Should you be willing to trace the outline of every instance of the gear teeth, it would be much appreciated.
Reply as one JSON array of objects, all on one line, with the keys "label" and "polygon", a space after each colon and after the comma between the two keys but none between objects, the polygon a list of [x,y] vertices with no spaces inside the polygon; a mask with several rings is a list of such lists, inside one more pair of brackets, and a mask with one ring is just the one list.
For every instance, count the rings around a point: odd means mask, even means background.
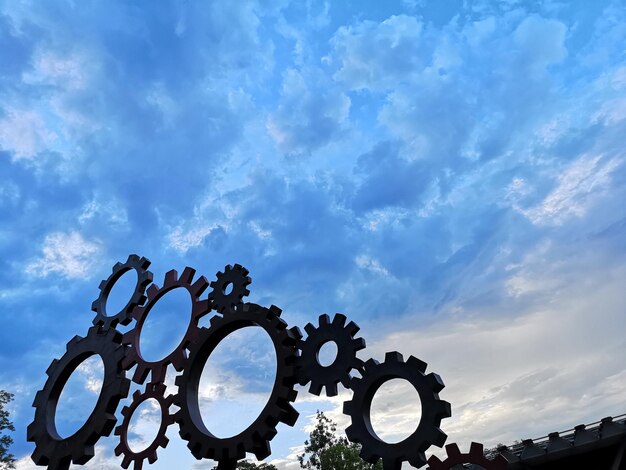
[{"label": "gear teeth", "polygon": [[326,383],[326,394],[328,397],[332,397],[337,395],[338,393],[337,385],[332,383],[328,383],[327,385]]},{"label": "gear teeth", "polygon": [[445,449],[448,456],[449,457],[453,459],[460,459],[461,457],[461,452],[457,444],[456,443],[452,443],[445,446]]},{"label": "gear teeth", "polygon": [[121,262],[116,262],[112,269],[112,273],[114,273],[120,270],[123,266]]},{"label": "gear teeth", "polygon": [[360,331],[360,327],[355,323],[352,321],[351,320],[347,326],[346,325],[346,330],[348,331],[350,335],[354,336],[355,335]]},{"label": "gear teeth", "polygon": [[316,330],[316,327],[311,323],[307,323],[304,328],[306,332],[309,336],[314,334]]},{"label": "gear teeth", "polygon": [[411,367],[423,373],[425,373],[425,372],[427,368],[427,364],[423,361],[411,355],[408,359],[407,362]]},{"label": "gear teeth", "polygon": [[164,280],[163,287],[175,284],[177,282],[178,278],[178,274],[177,270],[173,269],[166,272]]},{"label": "gear teeth", "polygon": [[352,342],[352,348],[356,351],[362,350],[366,348],[366,343],[364,339],[362,338],[355,338]]},{"label": "gear teeth", "polygon": [[319,323],[320,327],[324,326],[328,326],[331,323],[329,315],[325,314],[323,314],[319,316]]},{"label": "gear teeth", "polygon": [[153,300],[157,295],[160,289],[159,288],[156,284],[152,284],[148,287],[147,292],[147,296],[148,300]]},{"label": "gear teeth", "polygon": [[439,375],[431,372],[426,377],[430,385],[435,393],[438,393],[445,388],[443,381]]},{"label": "gear teeth", "polygon": [[204,291],[208,288],[209,284],[207,280],[204,276],[200,276],[193,284],[191,288],[193,295],[197,297],[200,297]]},{"label": "gear teeth", "polygon": [[51,376],[55,371],[58,365],[59,361],[57,358],[53,359],[46,371],[46,375]]},{"label": "gear teeth", "polygon": [[396,351],[390,351],[385,354],[385,362],[395,362],[400,363],[404,362],[403,355],[400,353]]},{"label": "gear teeth", "polygon": [[[174,280],[173,282],[179,281],[183,282],[187,284],[192,284],[192,281],[196,273],[196,269],[189,267],[185,267],[182,273],[179,278]],[[166,274],[166,278],[167,280],[167,276]]]},{"label": "gear teeth", "polygon": [[340,313],[336,313],[331,323],[337,327],[341,327],[343,328],[347,319],[346,316]]},{"label": "gear teeth", "polygon": [[[311,383],[310,387],[309,388],[309,393],[318,396],[320,395],[323,387],[322,384],[318,383]],[[300,382],[301,385],[305,385],[307,382],[307,380],[302,381],[304,382]]]},{"label": "gear teeth", "polygon": [[[481,443],[473,442],[470,445],[470,450],[469,454],[474,458],[479,457],[484,455],[484,447]],[[447,445],[446,448],[447,450]]]},{"label": "gear teeth", "polygon": [[[282,309],[272,304],[269,308],[270,311],[275,315],[279,317],[280,317],[282,313]],[[249,294],[249,291],[248,292]]]},{"label": "gear teeth", "polygon": [[364,364],[364,368],[366,372],[368,369],[372,369],[379,365],[379,362],[372,358],[369,358]]}]

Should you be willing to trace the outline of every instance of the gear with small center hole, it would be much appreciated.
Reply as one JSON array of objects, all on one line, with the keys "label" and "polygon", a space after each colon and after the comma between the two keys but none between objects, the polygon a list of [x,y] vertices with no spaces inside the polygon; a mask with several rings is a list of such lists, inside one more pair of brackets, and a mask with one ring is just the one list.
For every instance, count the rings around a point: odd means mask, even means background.
[{"label": "gear with small center hole", "polygon": [[[112,273],[106,280],[102,280],[99,286],[100,292],[99,296],[92,304],[91,310],[97,313],[93,321],[93,325],[102,325],[104,329],[114,328],[117,324],[128,325],[132,320],[132,312],[135,307],[141,305],[145,302],[146,298],[144,294],[147,286],[153,281],[153,274],[147,270],[151,262],[146,258],[131,253],[125,263],[116,263],[112,269]],[[133,292],[126,305],[117,313],[107,312],[107,301],[112,289],[118,280],[125,274],[132,270],[136,271],[137,277],[137,281]]]},{"label": "gear with small center hole", "polygon": [[[242,304],[243,298],[247,296],[250,292],[247,286],[251,284],[251,279],[248,275],[249,271],[238,263],[233,266],[227,265],[224,270],[216,273],[217,280],[210,283],[212,290],[209,294],[209,300],[213,309],[221,313],[226,313],[235,309]],[[226,289],[231,285],[231,290],[226,294]]]},{"label": "gear with small center hole", "polygon": [[433,455],[428,460],[429,470],[452,470],[456,465],[471,464],[477,465],[481,467],[485,470],[506,470],[508,467],[508,462],[502,455],[498,455],[493,459],[488,459],[484,454],[483,449],[483,445],[472,441],[469,453],[465,454],[461,453],[456,443],[446,445],[447,458],[443,461]]},{"label": "gear with small center hole", "polygon": [[[150,464],[154,463],[157,459],[157,449],[160,447],[164,448],[168,445],[169,440],[166,436],[167,427],[175,421],[169,410],[174,398],[173,394],[165,397],[166,385],[161,383],[148,383],[144,394],[138,390],[133,393],[133,400],[130,406],[125,406],[121,412],[124,418],[120,426],[115,429],[115,435],[120,436],[120,442],[115,449],[115,456],[123,454],[122,467],[127,469],[132,461],[134,464],[134,470],[141,470],[143,466],[143,462],[147,458]],[[159,403],[161,414],[160,427],[152,443],[144,449],[138,452],[133,451],[128,444],[128,431],[131,418],[140,405],[150,399],[154,399]]]},{"label": "gear with small center hole", "polygon": [[[363,361],[357,358],[357,351],[365,349],[365,342],[363,338],[354,338],[360,328],[352,320],[346,325],[346,316],[337,312],[331,322],[327,314],[320,315],[318,328],[309,322],[304,328],[307,334],[307,339],[299,341],[298,346],[301,351],[301,355],[298,361],[298,380],[301,386],[311,382],[309,392],[319,396],[323,386],[328,397],[337,395],[337,385],[340,381],[346,388],[350,388],[351,372],[354,368],[362,373]],[[337,349],[337,354],[331,365],[323,366],[319,361],[319,352],[322,346],[329,342],[335,342]]]},{"label": "gear with small center hole", "polygon": [[[201,275],[194,283],[193,281],[196,270],[187,266],[179,277],[176,270],[171,270],[166,273],[163,285],[160,289],[155,283],[148,288],[147,295],[148,299],[145,305],[136,307],[131,314],[137,322],[133,329],[124,334],[123,344],[131,346],[122,363],[123,367],[127,370],[136,365],[136,370],[131,380],[142,385],[150,372],[151,382],[160,383],[164,381],[168,365],[172,364],[176,371],[182,371],[186,355],[185,347],[196,337],[198,330],[198,320],[211,311],[208,300],[199,300],[202,294],[208,286],[208,282],[205,277]],[[139,347],[141,332],[150,311],[163,296],[176,288],[183,288],[187,290],[191,298],[192,307],[190,320],[185,334],[178,346],[163,359],[156,361],[148,361],[143,358]]]},{"label": "gear with small center hole", "polygon": [[[360,456],[369,463],[375,463],[382,458],[384,470],[400,470],[403,461],[407,461],[415,467],[419,468],[426,464],[425,451],[432,445],[443,446],[447,437],[439,427],[442,419],[451,416],[450,403],[440,400],[438,394],[445,386],[438,374],[430,373],[425,375],[427,364],[411,355],[405,363],[402,355],[397,352],[387,352],[383,363],[371,359],[365,362],[362,378],[353,378],[350,385],[353,391],[352,401],[344,402],[343,413],[350,416],[351,424],[345,431],[349,441],[361,444]],[[371,406],[372,400],[378,389],[386,382],[396,378],[403,379],[409,382],[419,394],[422,412],[420,421],[414,432],[402,441],[395,443],[388,443],[380,439],[374,431],[370,419]]]},{"label": "gear with small center hole", "polygon": [[[242,307],[223,316],[217,314],[210,319],[210,328],[201,328],[198,336],[189,346],[190,353],[182,374],[175,379],[179,388],[174,403],[181,408],[175,415],[175,420],[180,424],[180,437],[188,442],[187,446],[196,459],[208,458],[218,461],[220,469],[234,469],[238,460],[245,458],[246,453],[252,453],[260,460],[270,455],[269,441],[277,434],[276,427],[280,421],[293,427],[299,415],[291,404],[296,399],[297,393],[293,388],[296,382],[295,367],[298,352],[296,345],[301,336],[298,328],[289,328],[285,321],[280,318],[281,310],[272,305],[269,309],[255,304],[246,303]],[[235,331],[249,326],[257,326],[263,328],[273,343],[277,361],[276,376],[271,394],[264,408],[252,424],[235,436],[224,438],[215,437],[205,426],[201,417],[198,400],[198,388],[203,369],[210,355],[224,338]]]},{"label": "gear with small center hole", "polygon": [[[36,465],[47,465],[49,470],[67,470],[71,463],[82,465],[88,462],[94,455],[94,445],[101,437],[110,435],[117,421],[115,415],[119,402],[128,395],[130,383],[120,365],[125,353],[125,347],[121,345],[122,334],[112,328],[105,330],[98,326],[92,326],[86,337],[76,336],[67,343],[66,352],[60,359],[54,359],[46,371],[48,378],[42,390],[37,392],[33,404],[36,409],[34,421],[27,427],[27,441],[35,443],[36,447],[32,455],[32,459]],[[55,424],[55,416],[58,400],[65,385],[76,368],[85,360],[94,355],[100,356],[104,365],[104,375],[100,394],[92,412],[82,427],[69,437],[62,438],[58,433]]]}]

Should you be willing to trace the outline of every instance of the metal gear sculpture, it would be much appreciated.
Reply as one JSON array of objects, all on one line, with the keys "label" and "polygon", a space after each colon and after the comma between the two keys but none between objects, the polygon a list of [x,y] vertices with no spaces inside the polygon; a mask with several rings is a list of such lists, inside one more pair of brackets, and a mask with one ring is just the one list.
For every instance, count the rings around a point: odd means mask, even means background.
[{"label": "metal gear sculpture", "polygon": [[[242,304],[243,298],[247,296],[250,292],[247,286],[251,284],[251,279],[248,275],[249,271],[238,263],[233,266],[229,265],[225,266],[224,272],[220,271],[216,273],[217,280],[210,283],[212,290],[209,294],[209,300],[213,309],[221,313],[226,313],[236,308]],[[230,286],[230,291],[226,291]]]},{"label": "metal gear sculpture", "polygon": [[[161,383],[149,383],[144,393],[142,393],[138,390],[133,393],[133,400],[130,406],[125,406],[121,412],[124,418],[121,425],[115,429],[115,435],[120,436],[120,442],[115,449],[115,456],[123,455],[122,468],[128,468],[131,462],[134,462],[134,470],[142,470],[145,458],[152,464],[157,460],[157,451],[159,447],[164,448],[168,445],[169,441],[165,434],[169,425],[174,423],[174,418],[170,411],[170,407],[173,403],[174,395],[165,396],[166,386]],[[128,440],[128,434],[131,418],[139,406],[149,399],[153,399],[157,401],[160,407],[161,413],[161,417],[159,429],[152,443],[144,449],[138,452],[132,450],[129,445]]]},{"label": "metal gear sculpture", "polygon": [[[425,452],[431,445],[442,446],[448,436],[439,428],[442,419],[451,416],[450,403],[439,399],[438,394],[445,386],[437,374],[431,373],[425,375],[427,364],[412,356],[405,362],[399,352],[387,352],[383,364],[371,358],[365,363],[362,378],[353,378],[351,382],[353,393],[352,400],[345,402],[343,412],[351,417],[351,425],[345,430],[349,440],[362,445],[360,456],[369,463],[375,463],[382,458],[384,470],[400,470],[403,461],[407,461],[412,465],[418,468],[426,464]],[[419,395],[422,406],[422,416],[414,432],[399,443],[388,443],[380,439],[373,429],[370,419],[370,410],[373,397],[382,384],[394,378],[404,379],[413,385]]]},{"label": "metal gear sculpture", "polygon": [[[145,305],[136,307],[133,311],[132,316],[137,322],[134,328],[125,334],[123,338],[123,344],[131,346],[128,351],[122,363],[124,369],[128,370],[136,365],[136,370],[131,380],[142,385],[150,372],[152,382],[163,382],[169,364],[173,365],[176,371],[181,372],[186,358],[186,353],[185,349],[194,338],[197,333],[199,319],[210,312],[209,300],[201,300],[200,297],[209,285],[205,277],[201,275],[194,283],[193,281],[196,270],[187,266],[179,277],[176,270],[171,270],[166,273],[162,288],[152,283],[148,290],[148,299]],[[140,350],[140,341],[141,332],[150,311],[163,295],[177,288],[183,288],[187,290],[191,298],[192,305],[191,316],[187,330],[178,346],[165,357],[157,361],[149,361],[144,359]]]},{"label": "metal gear sculpture", "polygon": [[[300,340],[298,346],[301,351],[301,355],[298,361],[298,380],[301,386],[311,382],[309,392],[319,396],[323,387],[329,397],[338,395],[337,385],[340,381],[346,388],[350,388],[350,371],[355,370],[362,372],[364,362],[357,358],[357,352],[366,347],[364,338],[354,338],[360,328],[352,320],[346,325],[346,316],[337,312],[332,321],[327,314],[320,315],[318,328],[309,322],[304,328],[308,336],[305,340]],[[322,346],[329,342],[335,342],[337,349],[337,353],[333,362],[326,366],[322,365],[319,360],[319,352]]]},{"label": "metal gear sculpture", "polygon": [[[153,281],[153,274],[147,269],[151,263],[147,258],[131,254],[125,263],[118,262],[113,266],[111,275],[99,285],[100,293],[98,297],[92,304],[91,310],[97,313],[93,321],[93,325],[102,325],[104,329],[114,328],[117,324],[128,325],[132,320],[132,312],[135,307],[143,304],[146,298],[144,294],[146,287]],[[136,285],[130,298],[124,307],[119,311],[115,313],[108,312],[106,306],[108,298],[114,285],[123,275],[133,270],[136,272],[137,278]]]},{"label": "metal gear sculpture", "polygon": [[443,461],[433,455],[428,460],[429,470],[452,470],[455,465],[471,464],[478,465],[485,470],[506,470],[508,466],[508,461],[502,455],[498,455],[493,459],[488,459],[484,454],[483,444],[472,442],[469,453],[464,454],[460,452],[458,445],[454,443],[446,445],[447,458]]},{"label": "metal gear sculpture", "polygon": [[[242,301],[249,293],[250,277],[247,269],[238,264],[226,266],[211,283],[208,296],[203,296],[210,283],[202,275],[194,281],[196,270],[187,266],[180,276],[174,269],[166,273],[162,288],[152,283],[153,276],[147,269],[151,263],[145,258],[130,254],[126,263],[116,263],[109,277],[99,285],[100,293],[92,307],[96,315],[86,337],[75,336],[68,344],[66,353],[47,369],[48,380],[34,399],[35,419],[28,427],[27,439],[37,445],[31,459],[37,464],[56,470],[68,470],[70,463],[85,464],[94,454],[94,445],[100,437],[109,435],[116,424],[115,413],[120,400],[128,395],[130,384],[124,373],[136,365],[132,380],[140,385],[150,379],[143,392],[136,391],[130,404],[122,409],[123,422],[114,430],[120,441],[115,450],[125,469],[133,462],[135,470],[142,470],[145,460],[152,464],[157,458],[157,449],[167,447],[166,429],[174,422],[179,423],[179,433],[196,459],[216,459],[219,470],[235,470],[238,461],[250,453],[262,460],[270,455],[270,442],[277,432],[276,427],[280,422],[293,426],[299,415],[292,405],[296,398],[295,383],[310,384],[309,392],[318,396],[324,388],[327,396],[336,396],[338,382],[352,390],[352,399],[344,403],[344,413],[351,417],[351,425],[345,430],[349,440],[362,444],[361,457],[370,462],[383,461],[384,470],[398,470],[405,460],[417,468],[426,464],[425,451],[432,445],[442,446],[447,437],[439,428],[442,419],[450,416],[450,405],[437,396],[444,386],[438,374],[425,374],[427,364],[411,356],[405,363],[401,353],[387,352],[383,364],[371,359],[364,363],[356,356],[365,346],[365,340],[355,337],[360,328],[342,314],[319,316],[317,327],[310,323],[305,326],[307,337],[303,339],[298,327],[289,327],[281,317],[281,310],[274,306],[268,308]],[[217,438],[203,423],[198,402],[198,384],[208,358],[222,340],[235,331],[250,326],[260,327],[268,334],[273,344],[277,361],[277,371],[270,398],[258,416],[245,430],[229,438]],[[387,443],[376,435],[369,420],[372,399],[382,384],[394,378],[405,379],[415,387],[422,403],[422,418],[411,435],[399,443]],[[56,431],[54,418],[59,397],[69,377],[80,363],[91,355],[100,355],[105,366],[104,383],[94,410],[81,428],[69,438],[61,438]],[[150,311],[164,295],[176,288],[184,288],[191,297],[192,307],[187,330],[178,346],[160,361],[148,361],[142,358],[139,341],[142,329]],[[133,414],[140,405],[152,397],[161,406],[161,425],[153,442],[139,453],[128,446],[129,425]],[[443,462],[432,456],[429,463],[433,469],[449,468],[458,461],[488,463],[487,470],[501,470],[502,460],[481,461],[479,444],[472,444],[469,454],[460,454],[456,445],[447,447],[448,458]],[[113,285],[130,270],[137,272],[137,283],[126,305],[118,312],[107,312],[106,304]],[[335,342],[338,354],[330,365],[324,367],[319,360],[319,350],[327,342]],[[165,376],[170,363],[181,374],[176,378],[177,394],[166,396]],[[115,326],[128,324],[134,319],[136,324],[122,336]],[[217,312],[210,319],[208,328],[199,326],[199,320],[212,311]],[[354,369],[360,373],[361,378],[350,376]],[[172,415],[170,408],[174,404],[180,408]]]},{"label": "metal gear sculpture", "polygon": [[[34,420],[27,428],[27,441],[35,443],[36,447],[32,455],[32,459],[36,465],[47,465],[49,470],[67,470],[71,462],[82,465],[88,462],[94,455],[94,445],[100,437],[109,435],[116,423],[115,413],[120,401],[128,395],[130,382],[125,376],[121,364],[126,349],[121,344],[122,335],[114,329],[103,330],[100,326],[92,326],[85,337],[76,336],[67,343],[66,352],[60,359],[54,359],[46,371],[48,378],[42,390],[37,392],[33,404],[36,410]],[[93,411],[81,428],[69,437],[63,438],[58,434],[55,424],[55,414],[58,401],[64,386],[75,369],[86,359],[94,355],[100,356],[104,365],[104,377],[101,391]]]},{"label": "metal gear sculpture", "polygon": [[[269,442],[276,434],[276,426],[280,421],[293,427],[299,415],[291,404],[297,396],[294,386],[296,379],[295,363],[297,356],[296,344],[301,335],[297,328],[289,329],[287,323],[280,318],[281,311],[276,307],[265,308],[255,304],[247,303],[240,309],[222,317],[217,315],[210,319],[210,328],[202,328],[197,338],[190,346],[190,354],[182,374],[176,380],[179,390],[174,402],[180,409],[174,417],[180,426],[180,437],[188,442],[188,447],[196,459],[208,458],[216,460],[222,469],[235,468],[237,460],[244,458],[246,453],[252,453],[260,460],[271,454]],[[248,326],[257,326],[263,328],[270,338],[275,348],[277,363],[277,372],[270,398],[264,408],[254,422],[238,435],[227,438],[219,438],[209,431],[203,423],[199,408],[198,397],[198,386],[204,366],[210,355],[221,341],[232,332]]]}]

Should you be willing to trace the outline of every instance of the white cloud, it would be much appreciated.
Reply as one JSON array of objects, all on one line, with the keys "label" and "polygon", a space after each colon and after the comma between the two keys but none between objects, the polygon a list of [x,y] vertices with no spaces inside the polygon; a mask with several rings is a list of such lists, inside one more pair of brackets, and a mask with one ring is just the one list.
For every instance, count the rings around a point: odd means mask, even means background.
[{"label": "white cloud", "polygon": [[584,155],[576,160],[567,167],[559,177],[557,185],[539,205],[522,211],[534,224],[548,224],[561,225],[568,219],[572,217],[583,217],[598,200],[604,194],[610,189],[611,173],[620,166],[620,161],[616,159],[608,159],[598,156]]},{"label": "white cloud", "polygon": [[40,277],[44,277],[50,274],[59,274],[67,278],[89,277],[91,269],[98,261],[98,257],[102,250],[102,244],[96,240],[92,241],[86,240],[79,232],[74,231],[66,233],[58,232],[47,235],[44,241],[41,257],[26,266],[27,273]]},{"label": "white cloud", "polygon": [[31,110],[8,109],[4,119],[0,119],[0,149],[10,152],[15,160],[32,160],[41,152],[45,150],[58,139],[57,134],[49,129],[43,118],[38,112]]}]

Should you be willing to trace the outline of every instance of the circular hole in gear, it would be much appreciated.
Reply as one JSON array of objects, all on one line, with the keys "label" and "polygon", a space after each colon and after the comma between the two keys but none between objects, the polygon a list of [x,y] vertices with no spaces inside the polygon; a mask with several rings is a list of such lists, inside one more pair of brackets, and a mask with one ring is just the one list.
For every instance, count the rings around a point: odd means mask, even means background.
[{"label": "circular hole in gear", "polygon": [[54,421],[57,432],[61,438],[69,437],[78,431],[86,422],[94,409],[100,394],[104,377],[104,364],[99,355],[93,355],[86,359],[76,367],[65,384],[59,397],[55,412]]},{"label": "circular hole in gear", "polygon": [[245,430],[260,414],[270,398],[274,385],[277,367],[275,349],[270,337],[261,327],[250,326],[232,332],[221,341],[212,353],[205,364],[199,381],[198,404],[203,423],[212,434],[220,438],[226,438],[234,436]]},{"label": "circular hole in gear", "polygon": [[156,301],[148,313],[141,330],[139,341],[139,350],[144,360],[151,362],[158,361],[167,356],[179,345],[188,328],[191,316],[192,303],[190,293],[184,288],[178,287],[169,291]]},{"label": "circular hole in gear", "polygon": [[234,287],[232,282],[228,282],[223,288],[222,291],[224,295],[228,295],[232,293]]},{"label": "circular hole in gear", "polygon": [[398,443],[410,436],[418,427],[421,417],[421,401],[417,390],[407,380],[396,378],[383,383],[376,392],[372,400],[370,411],[370,420],[373,430],[380,439],[388,443]]},{"label": "circular hole in gear", "polygon": [[322,366],[325,367],[331,366],[335,361],[337,357],[338,350],[337,345],[334,341],[328,341],[322,345],[318,351],[317,356],[318,363]]},{"label": "circular hole in gear", "polygon": [[133,268],[123,274],[114,284],[107,297],[105,309],[107,316],[113,316],[119,313],[127,304],[132,297],[136,287],[138,278],[137,273]]},{"label": "circular hole in gear", "polygon": [[149,447],[157,436],[161,423],[161,408],[159,402],[153,398],[148,398],[139,405],[132,414],[128,428],[127,441],[131,451],[138,453]]}]

